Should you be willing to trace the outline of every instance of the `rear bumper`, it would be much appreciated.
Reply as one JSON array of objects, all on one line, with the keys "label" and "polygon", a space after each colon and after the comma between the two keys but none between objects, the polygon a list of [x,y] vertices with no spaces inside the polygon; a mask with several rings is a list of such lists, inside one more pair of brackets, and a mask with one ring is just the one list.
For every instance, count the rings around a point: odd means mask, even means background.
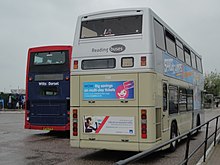
[{"label": "rear bumper", "polygon": [[70,141],[70,145],[73,147],[81,148],[104,149],[111,150],[128,151],[143,151],[150,148],[154,147],[156,145],[160,144],[160,142],[151,143],[147,143],[129,142],[115,142],[99,141],[81,140],[75,140],[71,139]]},{"label": "rear bumper", "polygon": [[68,124],[64,126],[44,126],[32,125],[28,124],[23,127],[26,129],[31,129],[38,130],[42,130],[57,131],[66,131],[70,130],[70,125]]}]

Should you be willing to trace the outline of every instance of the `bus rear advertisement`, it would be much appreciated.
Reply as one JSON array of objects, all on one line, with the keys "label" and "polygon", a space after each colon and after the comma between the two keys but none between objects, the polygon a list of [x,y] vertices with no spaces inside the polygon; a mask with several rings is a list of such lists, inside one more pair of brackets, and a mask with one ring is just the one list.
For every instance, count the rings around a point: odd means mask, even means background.
[{"label": "bus rear advertisement", "polygon": [[70,120],[69,116],[70,112],[70,67],[72,51],[72,46],[43,46],[41,47],[35,47],[28,50],[27,66],[26,75],[26,97],[25,120],[25,128],[28,129],[46,130],[61,131],[66,131],[70,129]]}]

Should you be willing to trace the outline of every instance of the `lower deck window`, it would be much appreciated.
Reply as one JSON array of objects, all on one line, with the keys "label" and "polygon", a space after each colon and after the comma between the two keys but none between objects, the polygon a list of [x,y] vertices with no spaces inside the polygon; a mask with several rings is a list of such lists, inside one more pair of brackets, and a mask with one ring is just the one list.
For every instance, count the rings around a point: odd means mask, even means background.
[{"label": "lower deck window", "polygon": [[177,113],[178,113],[178,88],[175,86],[169,86],[169,112],[170,114]]},{"label": "lower deck window", "polygon": [[83,59],[82,64],[81,68],[84,70],[95,69],[108,69],[115,68],[116,64],[116,60],[114,58],[110,58],[108,59],[94,59],[84,60]]}]

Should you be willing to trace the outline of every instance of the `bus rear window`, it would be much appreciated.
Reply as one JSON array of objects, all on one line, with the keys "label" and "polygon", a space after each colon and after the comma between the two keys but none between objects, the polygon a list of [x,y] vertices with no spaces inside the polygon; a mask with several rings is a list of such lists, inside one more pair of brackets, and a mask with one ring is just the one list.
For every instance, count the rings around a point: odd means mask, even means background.
[{"label": "bus rear window", "polygon": [[58,91],[59,92],[57,87],[55,86],[51,86],[53,87],[41,87],[40,92],[41,95],[44,96],[54,96],[58,95]]},{"label": "bus rear window", "polygon": [[108,69],[115,68],[116,64],[116,60],[113,58],[109,58],[111,59],[97,59],[87,60],[83,60],[82,63],[81,67],[83,70],[98,69]]},{"label": "bus rear window", "polygon": [[81,24],[81,32],[80,37],[81,39],[90,38],[102,37],[115,36],[126,35],[137,34],[141,34],[142,32],[142,15],[138,15],[134,16],[126,16],[113,18],[99,19],[95,20],[83,21]]},{"label": "bus rear window", "polygon": [[55,51],[57,52],[45,52],[35,53],[34,56],[34,60],[33,58],[34,65],[49,65],[53,64],[51,65],[58,64],[64,64],[65,62],[65,52]]}]

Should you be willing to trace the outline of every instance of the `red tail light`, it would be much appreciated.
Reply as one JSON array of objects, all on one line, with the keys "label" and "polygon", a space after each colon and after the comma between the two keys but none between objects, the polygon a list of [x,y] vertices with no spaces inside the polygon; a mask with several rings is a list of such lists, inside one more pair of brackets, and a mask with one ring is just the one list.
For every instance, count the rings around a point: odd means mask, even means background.
[{"label": "red tail light", "polygon": [[77,109],[73,109],[73,136],[78,136],[78,118]]},{"label": "red tail light", "polygon": [[141,66],[146,66],[146,56],[142,56],[141,59]]},{"label": "red tail light", "polygon": [[76,69],[78,69],[78,60],[74,60],[74,64],[73,68]]},{"label": "red tail light", "polygon": [[147,112],[144,108],[142,111],[141,109],[141,135],[142,139],[146,139],[147,137]]},{"label": "red tail light", "polygon": [[29,81],[33,81],[33,77],[29,77],[28,79]]}]

